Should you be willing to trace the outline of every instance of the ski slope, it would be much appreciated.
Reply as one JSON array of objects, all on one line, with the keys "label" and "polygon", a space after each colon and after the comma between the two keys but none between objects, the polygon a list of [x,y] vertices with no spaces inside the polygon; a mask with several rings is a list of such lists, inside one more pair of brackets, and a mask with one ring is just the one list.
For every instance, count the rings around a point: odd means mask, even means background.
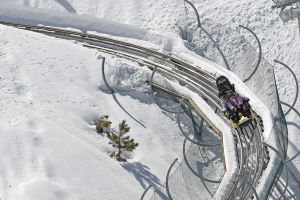
[{"label": "ski slope", "polygon": [[[116,116],[120,116],[116,119],[112,119],[115,126],[121,119],[129,117],[124,113],[122,117],[118,114],[124,112],[111,102],[112,100],[109,95],[103,94],[97,89],[99,82],[99,72],[101,60],[97,59],[98,53],[94,51],[83,49],[78,45],[55,39],[30,33],[18,31],[8,28],[4,26],[2,36],[10,36],[2,43],[3,55],[9,55],[3,57],[3,66],[10,64],[13,66],[27,65],[31,67],[20,69],[9,68],[8,72],[3,70],[3,74],[9,73],[14,74],[11,78],[12,82],[6,82],[2,85],[10,85],[8,91],[13,91],[20,96],[13,97],[14,95],[7,97],[18,105],[13,104],[8,106],[3,119],[7,120],[8,125],[12,121],[17,121],[12,126],[19,127],[16,129],[32,131],[36,126],[44,127],[41,134],[50,135],[47,130],[51,128],[56,132],[72,135],[72,141],[74,136],[75,141],[70,144],[70,149],[81,145],[82,140],[87,144],[83,157],[87,156],[87,161],[92,150],[88,149],[91,145],[95,150],[95,155],[102,154],[101,158],[98,158],[99,164],[81,163],[77,164],[77,158],[81,151],[76,152],[57,148],[59,146],[64,146],[65,141],[60,141],[61,134],[54,135],[47,141],[45,146],[41,148],[47,154],[37,153],[41,150],[33,150],[31,146],[27,143],[31,139],[26,135],[22,135],[23,131],[16,131],[23,138],[28,141],[21,141],[20,144],[27,144],[28,149],[21,147],[20,151],[37,152],[33,157],[42,157],[41,160],[48,160],[59,173],[53,178],[48,175],[47,170],[43,161],[38,161],[37,166],[33,169],[26,167],[20,174],[14,175],[15,171],[20,171],[17,169],[6,172],[7,167],[3,167],[4,175],[8,177],[3,190],[5,194],[4,198],[11,198],[13,194],[18,194],[20,199],[26,193],[28,199],[56,199],[87,199],[91,199],[96,198],[89,194],[99,195],[102,197],[116,199],[126,196],[126,199],[137,199],[145,186],[141,183],[162,179],[173,157],[180,155],[180,150],[182,138],[179,132],[176,128],[170,130],[170,127],[174,127],[175,122],[160,113],[159,109],[151,103],[151,99],[147,93],[143,94],[130,94],[128,86],[133,84],[135,89],[139,88],[142,92],[148,89],[143,87],[143,82],[150,73],[146,70],[137,76],[131,71],[138,72],[136,65],[127,61],[114,60],[107,64],[113,67],[120,66],[120,62],[122,67],[114,72],[114,76],[130,80],[121,81],[117,79],[110,80],[115,88],[121,83],[126,85],[118,89],[124,89],[126,95],[117,96],[120,102],[129,107],[128,111],[133,112],[135,117],[140,120],[155,130],[144,130],[135,120],[131,120],[132,126],[138,126],[132,132],[138,140],[144,141],[139,145],[148,147],[144,149],[137,150],[133,156],[133,163],[139,163],[137,168],[142,170],[151,177],[149,181],[146,176],[144,181],[138,176],[139,172],[124,173],[124,169],[131,169],[136,167],[123,168],[116,163],[107,158],[107,149],[99,146],[103,146],[107,145],[107,141],[95,134],[93,130],[89,124],[102,114],[106,114],[102,110],[109,110],[111,117]],[[163,29],[160,27],[167,27],[165,23],[172,23],[172,20],[165,20],[157,26],[152,26],[143,20],[139,23],[134,24],[134,20],[140,20],[135,14],[139,12],[125,12],[128,13],[133,13],[132,16],[126,16],[123,9],[115,7],[113,12],[106,12],[106,17],[129,24],[140,25],[154,33],[165,33],[169,36],[176,36],[176,29]],[[159,42],[152,46],[158,49],[170,51],[174,54],[180,52],[182,57],[193,61],[198,64],[200,62],[207,65],[208,61],[201,61],[182,47],[178,37],[171,43]],[[96,15],[97,10],[92,11],[78,2],[70,3],[74,9],[73,9],[58,1],[43,3],[46,1],[26,1],[29,5],[41,7],[52,7],[56,9],[71,11],[82,9],[81,13]],[[110,188],[107,192],[98,190],[110,184],[104,181],[103,174],[109,174],[111,168],[117,168],[110,183],[121,183],[120,176],[127,182],[128,180],[139,189],[132,189],[128,183],[120,184],[125,187],[120,194],[120,186],[116,192]],[[84,192],[83,190],[75,191],[75,189],[88,187],[83,183],[76,185],[79,180],[90,180],[92,176],[102,177],[95,183],[89,183],[90,190]],[[144,6],[148,8],[147,3],[138,5],[138,4],[128,2],[123,4],[123,8],[128,4],[128,11],[137,10]],[[154,151],[151,147],[155,144],[161,145],[157,150],[158,154],[152,154],[156,156],[159,155],[159,159],[144,156],[145,152]],[[85,168],[93,168],[95,171],[87,173],[75,180],[70,181],[70,177],[74,178],[74,172],[83,172]],[[68,167],[58,165],[66,165],[58,159],[54,164],[52,162],[61,152],[67,153],[59,159],[70,158],[71,163],[66,163]],[[16,160],[25,160],[21,165],[30,163],[30,156],[17,154]],[[216,68],[212,69],[212,73],[224,73],[229,77],[231,74],[217,66],[209,63]],[[26,125],[23,119],[27,117],[35,118],[33,125]],[[25,113],[19,120],[15,120],[10,113]],[[139,136],[139,132],[147,132],[152,133],[150,139]],[[66,123],[66,118],[74,120],[78,122],[76,128],[70,123]],[[61,88],[49,96],[47,88]],[[145,116],[144,111],[145,107],[150,109],[148,113],[154,113],[156,116]],[[165,128],[158,126],[158,122],[163,119],[167,121]],[[172,7],[164,6],[165,9],[169,15],[165,17],[167,19],[174,10],[170,11]],[[46,117],[42,125],[36,125],[42,115]],[[154,13],[158,11],[159,6],[152,2],[154,9],[149,11]],[[105,2],[103,6],[112,9],[112,3]],[[80,66],[78,74],[73,74],[75,66]],[[82,130],[92,137],[81,137]],[[4,133],[14,132],[14,130],[6,130],[8,127],[3,127]],[[26,54],[27,51],[27,56],[22,56],[19,62],[13,58]],[[122,32],[119,36],[130,37],[135,37]],[[48,69],[49,61],[53,62],[53,59],[57,61],[52,64],[52,68]],[[102,168],[103,159],[108,162],[107,166]],[[78,169],[70,170],[68,166],[78,166]],[[241,83],[233,74],[232,79],[238,83]],[[46,110],[53,110],[52,119],[50,112],[48,116]],[[42,43],[49,47],[45,49],[39,45]],[[31,57],[32,51],[37,49],[38,52],[34,51],[35,58]],[[22,110],[23,106],[29,109],[28,113]],[[3,105],[9,105],[11,101],[6,100]],[[102,145],[94,141],[99,138],[102,143]],[[46,82],[50,82],[46,89],[43,87]],[[74,98],[74,107],[69,105]],[[61,72],[57,69],[56,65],[61,66]],[[148,142],[153,140],[152,137],[156,138],[153,144]],[[17,40],[17,47],[14,47],[14,40]],[[65,72],[67,65],[73,65]],[[256,110],[263,110],[258,104]],[[8,137],[8,141],[13,141],[16,139]],[[148,121],[154,118],[159,119],[158,121]],[[46,99],[51,99],[51,102],[45,103]],[[9,186],[7,186],[10,181],[15,183]],[[146,42],[160,41],[164,40],[152,40]],[[51,122],[51,127],[47,125],[49,124],[48,117]],[[27,45],[22,44],[24,41],[28,41]],[[131,173],[135,174],[136,179],[132,177]],[[68,51],[64,49],[70,44]],[[15,3],[23,4],[22,0]],[[142,106],[132,106],[133,103]],[[45,71],[38,72],[44,67]],[[14,84],[16,79],[21,81]],[[15,160],[11,160],[13,167]],[[83,69],[86,65],[91,67]],[[98,102],[100,99],[105,99],[104,101]],[[86,119],[81,119],[83,114]],[[124,72],[128,74],[124,78]],[[49,77],[41,74],[49,74]],[[251,95],[251,91],[245,91]],[[94,107],[98,111],[95,114]],[[67,136],[65,140],[71,140]],[[169,142],[169,138],[175,139]],[[56,149],[55,153],[50,149]],[[120,18],[111,17],[114,15]],[[65,74],[72,75],[65,77]],[[26,62],[26,58],[31,61]],[[37,84],[41,88],[36,88]],[[57,146],[52,146],[53,142]],[[101,173],[97,170],[101,168]],[[23,103],[18,104],[19,100]],[[31,45],[35,43],[36,47]],[[51,80],[56,80],[60,80],[51,82]],[[82,96],[77,94],[86,94]],[[254,102],[257,100],[253,97]],[[42,59],[46,55],[47,58]],[[242,86],[239,90],[243,90]],[[15,146],[23,146],[18,144]],[[147,173],[151,170],[151,174]],[[95,185],[94,189],[91,185]],[[43,59],[40,61],[35,60]]]}]

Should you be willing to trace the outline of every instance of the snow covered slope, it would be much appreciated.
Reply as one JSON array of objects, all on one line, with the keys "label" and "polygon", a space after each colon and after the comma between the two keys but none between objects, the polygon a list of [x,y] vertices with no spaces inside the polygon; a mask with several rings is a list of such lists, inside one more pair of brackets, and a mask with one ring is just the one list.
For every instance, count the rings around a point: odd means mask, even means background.
[{"label": "snow covered slope", "polygon": [[[78,14],[84,14],[100,18],[107,19],[121,23],[133,25],[142,29],[150,31],[154,33],[159,33],[162,35],[166,35],[163,33],[171,33],[177,31],[174,26],[178,18],[182,17],[179,14],[182,8],[182,1],[177,0],[167,1],[169,2],[164,1],[148,0],[149,1],[141,0],[96,0],[84,0],[86,1],[78,0],[12,0],[10,1],[0,0],[0,2],[13,4],[24,5],[35,7],[52,9]],[[175,32],[174,36],[177,36]]]},{"label": "snow covered slope", "polygon": [[[295,72],[296,76],[300,78],[300,71],[298,67],[300,60],[300,42],[297,24],[295,20],[284,25],[278,15],[278,10],[271,10],[273,2],[269,0],[255,1],[257,0],[244,0],[240,1],[232,0],[218,0],[213,2],[207,1],[192,1],[199,12],[203,26],[209,29],[210,33],[216,38],[220,35],[226,35],[226,41],[220,41],[222,49],[226,52],[236,52],[236,38],[239,37],[238,32],[231,32],[237,30],[239,24],[248,26],[257,34],[261,41],[264,55],[271,64],[274,59],[278,59],[289,65]],[[179,25],[186,23],[186,26],[190,26],[194,27],[188,34],[192,42],[188,46],[197,52],[203,52],[209,58],[214,59],[216,52],[210,52],[210,48],[203,49],[202,45],[197,43],[197,35],[193,35],[196,30],[196,17],[191,18],[192,9],[181,0],[174,0],[166,2],[158,2],[154,0],[140,1],[136,0],[120,1],[111,1],[103,0],[95,1],[91,0],[87,1],[75,0],[11,0],[10,4],[26,5],[34,7],[53,9],[66,12],[93,16],[127,24],[136,26],[154,33],[179,39],[180,35]],[[287,70],[283,70],[281,66],[275,65],[275,70],[278,80],[280,96],[283,101],[291,103],[294,96],[294,87],[289,87],[294,84],[292,78]],[[293,141],[298,141],[297,127],[290,123],[290,136]],[[295,112],[291,112],[287,119],[292,123],[300,124],[300,120]],[[227,54],[229,60],[234,60],[238,63],[243,63],[243,58],[236,58],[234,53]],[[255,41],[248,35],[249,40],[256,47]],[[296,105],[296,109],[300,109],[299,100]],[[0,0],[0,2],[7,3],[7,1]]]},{"label": "snow covered slope", "polygon": [[[231,24],[233,29],[239,24],[249,25],[262,39],[263,50],[270,62],[275,58],[283,59],[283,61],[291,66],[295,71],[298,78],[300,75],[300,70],[296,67],[300,64],[299,38],[295,21],[287,24],[283,25],[276,13],[278,11],[272,11],[270,7],[272,3],[271,0],[265,0],[261,1],[249,0],[238,1],[232,0],[218,0],[213,2],[209,1],[195,2],[206,26],[210,26],[212,30],[216,30],[215,35],[219,31],[217,24]],[[140,1],[136,0],[122,1],[108,1],[102,0],[98,1],[64,0],[11,0],[10,3],[15,3],[23,5],[28,5],[36,7],[50,8],[71,13],[85,14],[93,16],[102,17],[111,20],[137,26],[150,32],[179,38],[179,30],[176,23],[183,18],[185,18],[185,9],[182,1],[176,0],[165,2],[158,2],[154,0]],[[280,93],[283,100],[287,102],[291,102],[291,97],[293,97],[292,80],[282,68],[278,67],[277,74],[281,88]],[[300,120],[295,113],[290,113],[288,117],[291,142],[290,155],[297,151],[297,141],[299,141],[299,134],[297,134],[299,128]],[[229,28],[223,27],[223,33],[231,33]],[[223,46],[228,51],[232,50],[233,46]],[[299,165],[299,159],[294,163],[296,170]],[[296,109],[300,110],[300,105],[298,100]],[[229,34],[228,35],[228,41],[233,40]],[[5,3],[8,1],[0,0]],[[29,100],[31,95],[29,91]],[[119,123],[117,119],[115,124]]]},{"label": "snow covered slope", "polygon": [[[38,200],[43,199],[56,200],[69,199],[129,199],[138,199],[146,186],[150,183],[157,185],[165,176],[166,171],[173,158],[181,156],[182,137],[174,121],[162,113],[158,107],[153,104],[150,95],[146,93],[147,89],[143,87],[144,81],[149,74],[147,70],[139,68],[134,64],[124,60],[108,58],[107,66],[110,70],[106,73],[119,78],[115,81],[109,80],[123,90],[122,95],[116,94],[116,102],[111,95],[101,92],[97,87],[101,83],[100,68],[101,62],[98,58],[98,52],[84,48],[80,45],[30,32],[0,26],[0,66],[1,113],[0,134],[1,139],[0,144],[0,198],[7,200],[18,199]],[[109,157],[110,148],[107,139],[95,132],[94,121],[104,114],[108,114],[115,129],[122,119],[126,119],[131,129],[131,135],[140,145],[132,156],[133,160],[127,164],[121,165]],[[124,92],[129,86],[133,86],[137,92]],[[134,118],[129,117],[125,111],[129,112]]]}]

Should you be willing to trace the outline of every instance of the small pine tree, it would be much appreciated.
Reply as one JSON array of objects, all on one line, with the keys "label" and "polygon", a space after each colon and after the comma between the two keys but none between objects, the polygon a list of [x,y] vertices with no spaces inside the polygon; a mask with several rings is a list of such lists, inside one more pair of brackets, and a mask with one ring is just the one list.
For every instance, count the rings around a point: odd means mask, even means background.
[{"label": "small pine tree", "polygon": [[130,128],[126,122],[126,120],[123,120],[119,125],[119,131],[115,133],[108,133],[107,136],[110,140],[109,144],[111,144],[115,149],[111,155],[109,156],[113,158],[120,162],[122,161],[126,161],[126,159],[122,157],[122,153],[128,151],[126,152],[130,152],[134,150],[138,145],[138,143],[136,143],[135,144],[134,139],[130,139],[130,136],[124,136],[125,134],[129,132]]},{"label": "small pine tree", "polygon": [[105,115],[101,116],[99,121],[95,123],[96,127],[97,133],[103,133],[105,128],[108,128],[111,124],[112,123],[108,120],[109,116],[108,115]]}]

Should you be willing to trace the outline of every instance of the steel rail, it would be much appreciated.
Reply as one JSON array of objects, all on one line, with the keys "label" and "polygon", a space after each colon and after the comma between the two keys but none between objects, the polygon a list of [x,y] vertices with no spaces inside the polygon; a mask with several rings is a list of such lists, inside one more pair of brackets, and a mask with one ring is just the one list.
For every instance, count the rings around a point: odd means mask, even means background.
[{"label": "steel rail", "polygon": [[59,36],[69,37],[75,39],[84,39],[84,41],[94,40],[96,42],[102,42],[108,44],[112,44],[115,46],[124,47],[143,53],[148,52],[145,54],[161,59],[165,62],[168,62],[173,65],[186,66],[195,71],[199,75],[203,75],[207,78],[214,80],[216,79],[211,73],[207,72],[200,68],[194,66],[174,56],[165,54],[154,49],[148,48],[123,41],[99,35],[92,34],[79,32],[80,31],[66,30],[61,28],[45,26],[33,25],[27,25],[14,23],[2,22],[0,20],[0,24],[11,26],[21,29],[29,30],[49,34],[54,34],[56,37]]},{"label": "steel rail", "polygon": [[[83,33],[77,31],[73,31],[56,28],[43,26],[24,25],[20,24],[9,23],[3,22],[2,24],[13,26],[20,28],[50,35],[57,37],[61,37],[65,39],[71,39],[79,41],[89,42],[93,41],[98,43],[93,45],[103,45],[103,43],[111,45],[110,48],[117,46],[125,48],[126,50],[130,49],[136,52],[146,54],[144,57],[149,57],[149,55],[156,58],[168,63],[186,70],[194,70],[194,73],[193,73],[198,81],[204,78],[207,82],[201,82],[207,86],[205,88],[201,84],[200,87],[206,93],[211,93],[206,89],[212,87],[206,83],[216,79],[215,77],[209,73],[203,70],[177,58],[169,55],[158,52],[152,49],[143,47],[126,42],[105,37],[91,34]],[[217,95],[212,95],[216,99],[218,98]],[[210,89],[215,91],[212,94],[217,90],[214,89]]]},{"label": "steel rail", "polygon": [[[155,102],[155,96],[153,90],[153,78],[156,71],[158,71],[157,68],[158,67],[155,67],[152,72],[152,74],[150,80],[150,92]],[[169,72],[166,73],[174,78],[177,78],[177,80],[181,80],[181,81],[186,83],[187,84],[188,84],[185,79],[182,79],[179,77],[171,75]],[[158,105],[161,109],[171,113],[177,113],[176,111],[166,110],[168,109],[164,108],[158,104]],[[189,85],[199,91],[197,92],[203,93],[198,89],[200,88],[198,88],[193,85]],[[219,104],[215,103],[215,105],[219,110],[220,108]],[[164,74],[165,71],[161,70],[160,72],[162,72]],[[161,88],[159,89],[163,90],[165,89]],[[177,94],[177,96],[182,96],[178,94]],[[204,95],[206,96],[205,93]],[[209,98],[211,97],[206,97]],[[157,85],[156,87],[158,87]],[[211,101],[213,101],[212,99]]]},{"label": "steel rail", "polygon": [[216,94],[212,94],[211,92],[207,92],[203,91],[201,86],[195,82],[188,79],[179,74],[174,74],[173,72],[160,68],[161,69],[157,69],[157,71],[168,77],[175,78],[175,79],[180,81],[184,83],[189,86],[190,86],[190,90],[191,89],[197,93],[199,94],[199,93],[201,94],[212,103],[214,104],[214,106],[220,110],[221,110],[220,101],[218,97],[216,97]]},{"label": "steel rail", "polygon": [[241,190],[242,185],[241,184],[239,181],[240,181],[240,179],[245,172],[244,173],[245,167],[244,169],[246,158],[247,158],[246,154],[247,155],[246,149],[243,147],[243,143],[241,135],[237,132],[238,143],[240,147],[240,166],[238,174],[236,179],[235,184],[230,193],[227,199],[232,199],[236,198],[236,194],[237,196]]},{"label": "steel rail", "polygon": [[[259,142],[255,143],[258,144],[258,158],[260,158],[256,162],[260,164],[257,169],[257,171],[263,172],[266,161],[268,156],[269,156],[267,152],[265,151],[267,150],[264,145],[263,142],[263,136],[261,134],[255,134],[255,136]],[[261,132],[263,132],[263,127],[260,127],[258,121],[256,121],[256,125],[258,130],[258,133]],[[259,181],[258,179],[257,182]]]},{"label": "steel rail", "polygon": [[[257,37],[255,37],[259,44],[259,58],[257,62],[256,66],[254,70],[249,77],[249,78],[246,79],[246,81],[255,73],[258,66],[260,62],[261,58],[261,47],[259,41]],[[258,166],[255,170],[256,172],[260,169],[263,169]],[[198,24],[200,27],[200,20],[198,15]],[[250,29],[245,28],[247,27],[239,26],[248,30]],[[255,148],[257,149],[258,147],[256,143],[255,144]],[[251,153],[251,155],[253,151],[252,148],[250,149]],[[251,161],[251,165],[253,166],[253,162],[255,161]],[[249,31],[255,36],[256,36],[253,32]],[[258,162],[259,161],[258,156],[256,156]],[[262,159],[261,161],[263,164],[264,159]],[[186,2],[190,3],[193,6],[190,2],[186,1]],[[261,163],[257,162],[257,164],[259,164]],[[194,10],[196,10],[195,7]],[[262,146],[260,145],[259,145],[260,147]],[[263,165],[262,163],[261,166]],[[196,13],[197,15],[197,12]],[[254,182],[254,179],[253,180]]]},{"label": "steel rail", "polygon": [[[258,127],[255,128],[253,124],[251,122],[250,126],[253,126],[253,131],[251,131],[252,135],[250,140],[253,146],[253,143],[255,147],[253,148],[255,152],[256,162],[257,165],[255,166],[252,165],[251,167],[252,169],[250,175],[250,176],[253,175],[252,180],[250,183],[253,185],[257,184],[259,178],[262,173],[263,169],[262,171],[263,168],[260,167],[264,161],[263,159],[261,160],[259,160],[260,155],[262,155],[264,156],[264,152],[262,147],[258,145],[261,141],[262,142],[261,138],[259,134],[256,134],[256,131],[255,131]],[[251,164],[255,161],[252,155],[252,157]],[[252,122],[257,126],[256,121]],[[253,151],[251,149],[251,154],[254,155]],[[255,141],[256,142],[252,142],[251,141],[253,140],[253,136]],[[252,171],[253,169],[253,173]],[[248,196],[250,196],[249,194]],[[261,153],[262,151],[262,154]]]},{"label": "steel rail", "polygon": [[[231,192],[231,195],[226,199],[235,199],[233,198],[245,199],[250,198],[252,189],[249,186],[244,180],[244,175],[248,173],[249,174],[251,179],[248,183],[251,183],[253,187],[254,186],[258,183],[259,179],[259,178],[262,174],[263,170],[262,166],[264,162],[264,158],[260,158],[262,159],[260,161],[256,163],[258,165],[254,166],[253,165],[249,167],[249,163],[252,164],[254,159],[258,160],[258,157],[264,156],[265,155],[261,153],[263,149],[260,145],[259,149],[256,145],[257,143],[259,144],[261,140],[261,137],[255,137],[253,131],[252,137],[251,135],[250,141],[247,141],[244,135],[247,132],[242,132],[242,134],[238,134],[238,140],[241,147],[240,149],[245,151],[241,153],[240,170],[236,183]],[[252,142],[253,138],[255,139],[255,142]],[[248,186],[248,189],[244,187]],[[253,144],[255,144],[253,149]],[[250,154],[249,151],[249,147],[250,149]],[[251,175],[253,175],[252,179]]]},{"label": "steel rail", "polygon": [[[104,48],[108,49],[112,46],[120,48],[124,48],[135,52],[134,56],[130,55],[132,58],[135,57],[142,61],[146,65],[153,69],[155,66],[159,67],[159,72],[169,77],[174,78],[185,83],[192,88],[196,92],[201,94],[212,103],[215,107],[220,109],[219,101],[220,101],[216,94],[216,90],[212,87],[206,82],[214,83],[215,77],[211,74],[203,70],[177,58],[173,56],[168,55],[158,52],[155,50],[143,47],[129,43],[102,36],[84,33],[81,33],[77,31],[73,31],[65,30],[57,28],[26,25],[19,24],[5,23],[1,23],[23,29],[42,33],[52,35],[56,37],[66,38],[73,39],[78,41],[91,42],[96,42],[88,44],[102,46],[99,44],[103,44]],[[149,56],[156,58],[166,64],[170,64],[177,67],[181,74],[161,64],[154,61],[149,61]],[[248,155],[244,155],[242,149],[242,145],[240,145],[242,151],[241,156],[242,165],[240,167],[240,172],[244,171],[244,165],[243,160],[247,159]],[[124,55],[124,49],[122,50],[112,48],[110,51],[111,53],[112,49],[115,53],[117,50],[119,55]],[[197,81],[194,80],[198,78],[202,78],[202,83],[201,84]],[[145,54],[144,57],[140,56],[136,56],[140,54]],[[104,46],[106,45],[112,45],[110,46]],[[191,73],[187,73],[187,71]]]},{"label": "steel rail", "polygon": [[[259,199],[258,195],[254,187],[252,186],[254,185],[250,185],[252,184],[247,181],[247,180],[243,180],[245,183],[246,184],[250,187],[250,191],[251,189],[254,194],[257,200]],[[245,199],[247,199],[246,197]],[[251,199],[252,199],[252,198],[251,197]]]},{"label": "steel rail", "polygon": [[[196,89],[198,90],[198,86]],[[195,85],[194,83],[192,86]],[[170,73],[169,75],[171,75]],[[206,97],[208,97],[207,95]],[[172,73],[172,75],[173,75],[173,74]],[[209,95],[209,97],[210,97],[210,96]]]},{"label": "steel rail", "polygon": [[[247,196],[248,193],[250,189],[250,187],[247,191],[247,184],[245,186],[245,180],[246,178],[250,179],[251,177],[251,175],[255,175],[254,176],[251,180],[247,180],[247,181],[252,183],[253,185],[254,179],[256,174],[252,174],[253,167],[252,163],[253,159],[250,159],[253,157],[254,151],[252,147],[253,146],[251,142],[252,142],[254,134],[252,134],[251,140],[247,141],[246,134],[245,136],[246,133],[246,129],[241,128],[241,134],[242,132],[242,137],[246,147],[246,151],[247,155],[245,159],[246,159],[245,164],[245,173],[243,176],[242,182],[243,186],[242,188],[246,188],[246,189],[243,189],[244,192],[243,193],[242,192],[243,196]],[[256,167],[256,165],[254,168],[255,171]],[[245,130],[245,131],[242,131],[243,130]]]},{"label": "steel rail", "polygon": [[243,182],[245,175],[249,174],[249,169],[250,171],[249,164],[249,159],[251,155],[250,151],[249,150],[249,146],[251,145],[247,145],[247,144],[244,140],[243,135],[241,135],[241,139],[242,145],[243,147],[245,144],[246,148],[242,147],[245,151],[244,151],[245,153],[243,159],[244,159],[242,163],[243,163],[242,167],[242,171],[239,175],[238,183],[239,183],[234,190],[233,197],[236,198],[243,198],[247,193],[247,189],[245,188],[246,186],[244,182]]},{"label": "steel rail", "polygon": [[243,170],[244,160],[244,152],[243,150],[241,138],[239,134],[237,134],[238,144],[240,147],[240,154],[239,152],[240,157],[239,160],[240,164],[238,174],[234,183],[234,185],[231,189],[229,193],[226,198],[227,199],[233,199],[232,195],[239,183],[240,182],[238,182]]},{"label": "steel rail", "polygon": [[[137,60],[142,64],[147,66],[151,69],[154,70],[154,68],[158,68],[156,70],[161,73],[170,77],[174,78],[183,82],[193,88],[194,91],[201,94],[211,101],[220,111],[221,107],[219,101],[220,101],[218,95],[217,97],[217,92],[214,88],[210,87],[211,89],[212,90],[208,90],[205,86],[201,85],[198,81],[195,81],[196,77],[192,80],[190,80],[186,77],[184,77],[185,73],[177,73],[175,72],[171,69],[169,69],[162,65],[145,59],[137,56],[133,56],[126,53],[117,52],[114,50],[110,50],[106,49],[105,52],[108,53],[113,53],[115,56],[116,54],[119,56],[124,57],[131,60]],[[101,51],[102,49],[101,47],[97,47],[88,45],[84,45],[88,47],[97,49]]]}]

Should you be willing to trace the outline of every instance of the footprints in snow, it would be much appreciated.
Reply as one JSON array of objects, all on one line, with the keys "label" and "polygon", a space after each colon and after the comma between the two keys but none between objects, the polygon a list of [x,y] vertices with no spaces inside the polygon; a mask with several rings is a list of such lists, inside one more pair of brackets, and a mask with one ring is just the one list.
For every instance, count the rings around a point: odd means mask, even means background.
[{"label": "footprints in snow", "polygon": [[14,83],[15,89],[15,91],[17,95],[22,97],[23,101],[28,105],[33,105],[32,93],[28,88],[26,81],[24,82],[18,82]]},{"label": "footprints in snow", "polygon": [[[49,195],[52,197],[54,193],[60,191],[59,187],[54,187],[53,179],[55,178],[55,172],[44,156],[44,148],[45,139],[44,141],[45,130],[42,123],[41,125],[37,120],[32,118],[25,123],[24,128],[12,129],[8,129],[9,131],[3,134],[3,141],[0,143],[2,147],[2,151],[4,151],[7,156],[0,158],[0,179],[2,184],[0,184],[0,198],[9,199],[18,195],[24,195],[32,189],[36,188],[40,188],[38,183],[42,178],[46,188],[53,186],[53,192],[45,190],[41,195]],[[35,196],[33,192],[31,197],[38,197],[39,195]],[[30,187],[26,184],[32,184],[33,187]],[[50,198],[53,199],[58,199],[60,198]],[[29,198],[32,199],[36,198]]]}]

